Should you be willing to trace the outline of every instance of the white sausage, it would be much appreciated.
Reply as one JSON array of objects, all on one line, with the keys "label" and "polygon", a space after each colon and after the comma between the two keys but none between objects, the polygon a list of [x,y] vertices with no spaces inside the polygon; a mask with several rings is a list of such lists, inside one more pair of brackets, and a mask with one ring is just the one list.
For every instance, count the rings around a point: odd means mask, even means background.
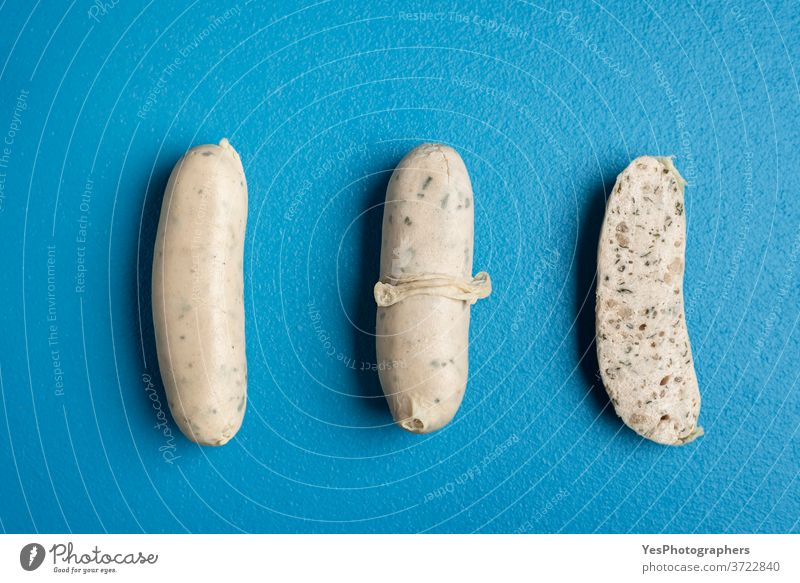
[{"label": "white sausage", "polygon": [[641,157],[636,159],[619,175],[609,200],[599,242],[596,320],[597,328],[597,351],[602,379],[617,413],[627,425],[643,436],[661,444],[682,445],[704,433],[697,424],[700,408],[700,395],[684,313],[683,290],[684,259],[686,238],[684,203],[684,181],[669,158]]},{"label": "white sausage", "polygon": [[246,406],[247,367],[245,349],[243,286],[243,250],[247,212],[247,189],[240,157],[224,138],[219,145],[203,145],[190,149],[176,165],[169,179],[163,201],[154,254],[152,297],[158,357],[170,409],[180,429],[191,440],[203,445],[222,445],[229,441],[241,426]]},{"label": "white sausage", "polygon": [[490,283],[485,273],[471,283],[473,252],[473,193],[466,167],[457,152],[448,146],[424,143],[407,154],[396,168],[389,182],[384,211],[380,278],[374,293],[378,302],[376,346],[380,380],[395,421],[404,429],[417,433],[427,433],[441,428],[453,418],[462,400],[467,383],[470,304],[491,292]]}]

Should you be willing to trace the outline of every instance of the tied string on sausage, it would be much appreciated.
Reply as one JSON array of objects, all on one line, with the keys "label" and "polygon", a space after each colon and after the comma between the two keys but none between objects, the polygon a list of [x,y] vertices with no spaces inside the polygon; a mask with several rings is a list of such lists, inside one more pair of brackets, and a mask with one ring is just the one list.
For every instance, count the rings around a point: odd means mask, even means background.
[{"label": "tied string on sausage", "polygon": [[399,277],[387,276],[385,282],[377,282],[374,288],[375,301],[379,307],[387,307],[399,302],[408,297],[419,295],[431,295],[466,301],[473,305],[478,299],[486,298],[491,292],[491,281],[487,272],[480,272],[470,281],[449,275],[431,274],[410,275]]}]

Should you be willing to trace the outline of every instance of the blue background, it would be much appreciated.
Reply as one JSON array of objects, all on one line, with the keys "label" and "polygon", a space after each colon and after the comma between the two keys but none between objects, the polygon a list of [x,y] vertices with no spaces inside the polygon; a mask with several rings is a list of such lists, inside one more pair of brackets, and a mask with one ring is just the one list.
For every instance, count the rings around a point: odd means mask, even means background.
[{"label": "blue background", "polygon": [[[800,96],[796,63],[800,57],[800,8],[791,2],[506,2],[240,2],[225,8],[210,2],[107,2],[105,8],[88,0],[68,3],[7,1],[0,4],[0,133],[2,151],[0,401],[0,525],[5,532],[103,532],[797,532],[800,527],[800,392],[798,385],[800,262]],[[410,435],[393,426],[375,374],[373,285],[378,273],[381,206],[390,172],[407,150],[426,140],[457,147],[472,174],[476,207],[475,269],[492,274],[494,295],[473,307],[470,382],[456,421],[435,435]],[[200,448],[182,437],[168,417],[155,352],[149,297],[152,251],[163,189],[172,166],[187,147],[228,137],[242,155],[251,193],[245,264],[250,399],[243,429],[226,448]],[[593,332],[595,250],[606,194],[628,161],[641,154],[672,154],[690,185],[687,190],[688,238],[686,309],[703,398],[701,421],[707,436],[684,448],[667,448],[642,440],[615,417],[596,375]]]}]

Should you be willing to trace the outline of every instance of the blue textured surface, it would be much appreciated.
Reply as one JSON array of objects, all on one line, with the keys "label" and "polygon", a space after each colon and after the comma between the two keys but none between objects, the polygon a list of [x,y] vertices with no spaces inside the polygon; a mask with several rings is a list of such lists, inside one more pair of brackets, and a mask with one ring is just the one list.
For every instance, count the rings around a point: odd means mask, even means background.
[{"label": "blue textured surface", "polygon": [[[373,2],[241,2],[228,12],[211,2],[33,3],[9,0],[0,4],[0,191],[2,334],[0,341],[0,520],[3,531],[109,532],[257,531],[798,532],[800,391],[798,387],[800,260],[800,95],[795,64],[800,57],[800,11],[796,3],[561,3]],[[377,276],[382,202],[389,173],[406,151],[423,141],[440,141],[458,148],[472,174],[476,205],[475,271],[490,271],[496,291],[473,309],[470,383],[461,411],[447,429],[424,437],[393,428],[374,370],[372,286]],[[167,411],[155,355],[149,294],[152,248],[165,179],[183,150],[227,136],[242,154],[252,197],[245,258],[250,403],[243,428],[230,446],[200,449],[158,418]],[[643,154],[672,154],[688,181],[687,315],[703,397],[701,421],[708,435],[685,448],[666,448],[642,440],[617,420],[595,375],[592,280],[605,194],[631,158]]]}]

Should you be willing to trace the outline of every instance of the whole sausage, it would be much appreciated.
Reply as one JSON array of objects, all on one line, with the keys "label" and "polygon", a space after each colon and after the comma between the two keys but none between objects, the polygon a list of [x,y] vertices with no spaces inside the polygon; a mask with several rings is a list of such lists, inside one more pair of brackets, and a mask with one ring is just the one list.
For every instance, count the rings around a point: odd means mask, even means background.
[{"label": "whole sausage", "polygon": [[398,165],[389,181],[383,218],[380,278],[374,291],[377,304],[376,345],[380,381],[396,423],[410,432],[427,433],[441,428],[453,418],[462,400],[467,383],[470,305],[491,292],[491,283],[487,274],[482,273],[472,279],[474,202],[470,179],[461,157],[452,148],[437,144],[424,144],[409,152]]},{"label": "whole sausage", "polygon": [[635,159],[619,176],[609,199],[599,242],[596,316],[598,357],[602,379],[617,413],[627,425],[643,436],[661,444],[678,445],[687,443],[704,433],[697,424],[701,401],[684,312],[683,281],[686,235],[684,205],[684,181],[670,159],[644,156]]},{"label": "whole sausage", "polygon": [[180,429],[191,440],[204,445],[223,445],[231,439],[241,426],[246,406],[247,369],[245,343],[243,289],[243,250],[247,211],[247,187],[239,155],[224,138],[218,145],[202,145],[191,149],[180,159],[171,173],[163,200],[154,253],[152,295],[158,359],[170,409]]}]

